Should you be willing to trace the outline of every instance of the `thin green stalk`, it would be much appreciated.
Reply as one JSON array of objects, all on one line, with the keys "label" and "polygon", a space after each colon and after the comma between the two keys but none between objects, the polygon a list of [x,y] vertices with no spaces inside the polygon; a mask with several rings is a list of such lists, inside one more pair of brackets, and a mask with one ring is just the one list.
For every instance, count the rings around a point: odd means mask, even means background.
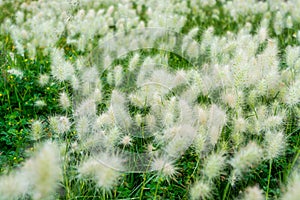
[{"label": "thin green stalk", "polygon": [[200,162],[200,158],[198,156],[197,159],[198,157],[196,165],[190,177],[192,177],[195,173],[198,168]]},{"label": "thin green stalk", "polygon": [[142,200],[143,193],[146,183],[146,176],[144,172],[143,177],[143,184],[141,189],[140,198],[138,199]]},{"label": "thin green stalk", "polygon": [[[151,181],[155,176],[150,177],[146,182],[146,178],[144,182],[143,180],[143,183],[142,183],[131,192],[129,196],[132,196],[130,195],[135,194],[133,193],[141,187],[144,187],[141,189],[141,193],[139,199],[141,200],[142,199],[143,191],[145,187],[145,185]],[[142,185],[144,186],[141,186]]]},{"label": "thin green stalk", "polygon": [[84,180],[81,185],[80,183],[80,191],[79,189],[80,192],[83,191],[85,185]]},{"label": "thin green stalk", "polygon": [[11,106],[12,108],[11,104],[9,91],[6,89],[7,98],[9,106],[9,109],[12,113],[12,109]]},{"label": "thin green stalk", "polygon": [[22,108],[21,105],[21,100],[19,98],[18,92],[16,87],[14,85],[14,92],[18,102],[19,109],[21,112]]},{"label": "thin green stalk", "polygon": [[287,174],[284,178],[285,181],[287,177],[289,177],[291,171],[299,157],[300,153],[300,151],[299,149],[293,160],[291,164],[289,164],[288,169],[288,170]]},{"label": "thin green stalk", "polygon": [[269,196],[269,189],[270,181],[272,166],[272,160],[270,160],[269,164],[269,168],[268,181],[267,186],[266,197],[265,195],[266,198],[265,199],[267,200]]},{"label": "thin green stalk", "polygon": [[[105,190],[103,190],[103,200],[107,199],[106,198]],[[96,196],[95,194],[94,196]]]},{"label": "thin green stalk", "polygon": [[294,168],[293,167],[298,159],[300,154],[300,150],[299,149],[290,167],[290,168]]},{"label": "thin green stalk", "polygon": [[[146,180],[146,175],[144,172],[143,177],[143,184],[141,190],[139,199],[142,200],[143,194],[144,188],[145,190]],[[142,135],[144,139],[144,127],[142,127]],[[150,166],[149,164],[146,169],[147,172]],[[150,162],[152,159],[151,157],[151,159]]]},{"label": "thin green stalk", "polygon": [[70,192],[69,183],[67,179],[67,175],[68,177],[67,173],[66,164],[64,166],[64,174],[65,182],[66,194],[66,198],[69,199],[70,199]]},{"label": "thin green stalk", "polygon": [[226,199],[228,190],[229,190],[230,182],[228,181],[225,189],[223,195],[222,200],[225,200]]},{"label": "thin green stalk", "polygon": [[[143,184],[141,190],[140,196],[140,200],[142,200],[143,192],[145,188],[146,183],[147,183],[153,179],[151,177],[147,182],[146,179],[146,173],[144,173],[143,176]],[[148,171],[150,166],[149,164],[146,169],[146,171]],[[150,161],[151,163],[152,159],[152,157]]]},{"label": "thin green stalk", "polygon": [[161,179],[160,177],[157,183],[155,192],[154,196],[154,200],[156,200],[157,196],[158,189],[161,181]]},{"label": "thin green stalk", "polygon": [[[69,199],[70,199],[71,195],[70,197],[70,191],[71,189],[69,183],[67,170],[68,166],[66,165],[68,165],[67,160],[68,162],[68,157],[67,159],[68,154],[66,152],[65,154],[64,170],[64,173],[65,184],[66,192],[66,198]],[[65,151],[68,152],[68,146],[69,142],[70,142],[68,138],[67,139],[66,147]]]}]

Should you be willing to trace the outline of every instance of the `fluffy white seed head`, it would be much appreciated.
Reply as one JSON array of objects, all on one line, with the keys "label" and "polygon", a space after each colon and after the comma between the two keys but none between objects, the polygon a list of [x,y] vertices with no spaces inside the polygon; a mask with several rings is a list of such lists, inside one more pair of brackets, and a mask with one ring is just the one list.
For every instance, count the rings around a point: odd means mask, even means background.
[{"label": "fluffy white seed head", "polygon": [[114,70],[114,74],[115,86],[117,86],[117,87],[121,85],[123,80],[123,67],[119,65],[115,67]]},{"label": "fluffy white seed head", "polygon": [[300,101],[300,80],[297,80],[296,82],[289,86],[288,90],[284,98],[285,103],[289,106],[292,107],[299,103]]},{"label": "fluffy white seed head", "polygon": [[113,111],[110,107],[109,110],[105,113],[101,114],[100,116],[96,118],[94,126],[93,125],[94,129],[102,128],[100,127],[104,126],[111,126],[115,123],[115,119]]},{"label": "fluffy white seed head", "polygon": [[145,120],[147,128],[149,131],[154,131],[156,126],[156,118],[153,114],[149,114],[145,116]]},{"label": "fluffy white seed head", "polygon": [[90,125],[88,117],[84,116],[80,117],[77,121],[76,119],[76,129],[78,136],[80,139],[85,138],[88,133],[90,129],[89,130]]},{"label": "fluffy white seed head", "polygon": [[264,200],[264,197],[263,192],[258,186],[255,186],[251,187],[247,187],[243,195],[242,200]]},{"label": "fluffy white seed head", "polygon": [[291,176],[287,185],[286,191],[283,193],[280,199],[283,200],[298,200],[300,196],[300,189],[299,191],[300,185],[300,175],[299,171],[295,170],[292,174],[291,172]]},{"label": "fluffy white seed head", "polygon": [[124,136],[123,136],[121,140],[121,144],[124,146],[128,146],[132,145],[132,139],[130,135],[126,135]]},{"label": "fluffy white seed head", "polygon": [[216,178],[221,175],[222,171],[225,166],[226,162],[225,163],[226,158],[223,152],[219,153],[214,153],[210,155],[206,158],[204,162],[205,162],[203,170],[203,174],[210,180]]},{"label": "fluffy white seed head", "polygon": [[53,132],[58,133],[58,124],[59,122],[58,117],[54,116],[51,117],[50,116],[48,120],[50,128]]},{"label": "fluffy white seed head", "polygon": [[24,173],[20,172],[18,172],[14,174],[4,175],[6,176],[2,175],[0,178],[0,199],[3,200],[16,200],[22,198],[24,198],[25,194],[27,193],[30,186],[30,184],[26,176],[24,176]]},{"label": "fluffy white seed head", "polygon": [[126,98],[125,100],[124,94],[116,90],[113,90],[112,92],[111,101],[111,105],[113,112],[114,117],[117,124],[121,127],[127,130],[131,125],[132,124],[132,120],[128,112],[128,110],[125,103],[126,103]]},{"label": "fluffy white seed head", "polygon": [[103,60],[103,64],[105,69],[109,67],[110,66],[112,62],[112,58],[108,55],[106,55]]},{"label": "fluffy white seed head", "polygon": [[227,91],[223,93],[222,97],[222,101],[227,105],[232,108],[236,108],[235,107],[237,104],[238,100],[238,96],[235,92],[231,91]]},{"label": "fluffy white seed head", "polygon": [[144,107],[146,102],[145,103],[145,98],[143,98],[142,93],[133,93],[128,96],[128,97],[131,102],[132,103],[136,106],[140,108],[143,108]]},{"label": "fluffy white seed head", "polygon": [[288,66],[290,67],[294,67],[294,65],[296,61],[300,56],[300,47],[294,47],[288,46],[286,49],[286,61]]},{"label": "fluffy white seed head", "polygon": [[187,49],[187,55],[191,58],[197,58],[199,56],[200,50],[200,45],[195,41],[194,41],[190,43]]},{"label": "fluffy white seed head", "polygon": [[193,38],[196,37],[199,31],[199,29],[200,28],[197,27],[193,28],[189,31],[188,36],[189,38]]},{"label": "fluffy white seed head", "polygon": [[109,153],[102,153],[95,158],[90,158],[82,163],[78,168],[78,172],[79,172],[81,178],[86,178],[91,179],[96,183],[97,187],[99,187],[107,191],[110,191],[117,183],[121,175],[120,171],[124,170],[124,168],[123,164],[124,160],[120,157],[117,155],[113,155]]},{"label": "fluffy white seed head", "polygon": [[24,172],[29,180],[27,180],[32,186],[32,191],[31,191],[33,199],[45,199],[50,197],[55,191],[58,187],[62,176],[62,173],[59,147],[55,143],[47,142],[41,148],[35,157],[32,158],[27,161],[24,166]]},{"label": "fluffy white seed head", "polygon": [[43,123],[39,120],[37,120],[33,122],[31,128],[33,136],[34,139],[37,140],[41,138],[42,137],[43,127]]},{"label": "fluffy white seed head", "polygon": [[290,29],[293,27],[293,21],[291,16],[287,16],[286,21],[286,27]]},{"label": "fluffy white seed head", "polygon": [[[180,99],[178,103],[179,117],[179,122],[183,124],[194,124],[195,120],[196,122],[194,115],[194,110],[192,106],[185,100]],[[175,103],[176,103],[175,97],[174,99]],[[175,108],[173,110],[177,111],[175,109]]]},{"label": "fluffy white seed head", "polygon": [[48,84],[49,80],[49,75],[47,74],[42,74],[39,76],[38,83],[41,84],[39,85],[43,87],[44,86]]},{"label": "fluffy white seed head", "polygon": [[89,67],[91,68],[86,68],[82,69],[83,71],[81,75],[81,81],[85,83],[90,83],[88,84],[95,83],[99,78],[99,73],[96,67]]},{"label": "fluffy white seed head", "polygon": [[195,151],[200,158],[202,154],[202,153],[205,149],[207,145],[207,141],[206,132],[205,128],[202,126],[200,126],[198,131],[197,135],[193,141],[193,146],[195,150]]},{"label": "fluffy white seed head", "polygon": [[120,130],[116,127],[114,127],[107,131],[105,131],[102,139],[104,144],[103,145],[105,148],[110,149],[112,147],[116,146],[118,144],[122,137],[122,133],[121,130]]},{"label": "fluffy white seed head", "polygon": [[248,124],[247,126],[247,122],[243,117],[239,117],[236,119],[234,119],[234,132],[238,133],[242,133],[246,131]]},{"label": "fluffy white seed head", "polygon": [[69,131],[71,127],[71,123],[69,119],[67,117],[63,116],[54,116],[49,118],[49,124],[52,131],[56,133],[61,134],[65,133]]},{"label": "fluffy white seed head", "polygon": [[265,129],[268,130],[273,130],[279,127],[281,127],[279,126],[283,123],[284,115],[279,113],[280,114],[274,115],[270,115],[272,116],[267,117],[264,123]]},{"label": "fluffy white seed head", "polygon": [[214,28],[212,27],[210,27],[206,30],[205,30],[202,36],[201,51],[202,52],[206,52],[204,51],[208,48],[206,47],[209,47],[211,43],[214,39]]},{"label": "fluffy white seed head", "polygon": [[247,170],[260,162],[263,154],[263,151],[260,146],[259,146],[254,142],[249,142],[246,146],[241,148],[238,150],[230,161],[231,166],[234,168],[233,174],[234,178],[237,178],[237,176],[240,176],[243,172],[247,171]]},{"label": "fluffy white seed head", "polygon": [[159,177],[160,176],[164,178],[168,178],[166,179],[173,177],[177,174],[177,169],[175,165],[174,166],[174,161],[173,161],[166,157],[162,156],[154,159],[151,165],[151,170],[156,171],[157,171]]},{"label": "fluffy white seed head", "polygon": [[114,77],[112,72],[108,72],[107,75],[106,79],[107,77],[107,83],[112,86],[114,83]]},{"label": "fluffy white seed head", "polygon": [[147,152],[151,154],[155,152],[156,149],[152,143],[151,143],[147,145],[146,148]]},{"label": "fluffy white seed head", "polygon": [[63,50],[59,49],[53,49],[53,51],[51,53],[51,61],[52,59],[51,68],[51,73],[55,79],[56,78],[60,82],[69,80],[74,74],[75,71],[73,65],[69,62],[64,59],[64,54]]},{"label": "fluffy white seed head", "polygon": [[45,101],[43,100],[38,100],[34,102],[34,106],[38,107],[36,108],[41,108],[46,106],[47,105]]},{"label": "fluffy white seed head", "polygon": [[58,116],[58,124],[57,128],[59,129],[57,129],[59,134],[61,134],[65,133],[69,131],[71,127],[71,123],[69,119],[70,118],[68,118],[64,116],[60,116],[59,118]]},{"label": "fluffy white seed head", "polygon": [[100,103],[103,97],[101,90],[101,88],[95,88],[95,89],[90,96],[90,100],[91,99],[95,101],[93,102]]},{"label": "fluffy white seed head", "polygon": [[261,41],[261,43],[265,41],[268,37],[268,29],[266,27],[262,26],[259,28],[257,35],[258,33],[258,39],[260,43]]},{"label": "fluffy white seed head", "polygon": [[273,26],[274,30],[277,35],[281,34],[284,27],[283,15],[282,15],[281,11],[277,11],[277,13],[276,13]]},{"label": "fluffy white seed head", "polygon": [[[171,130],[175,130],[173,131],[171,131],[171,136],[166,137],[168,138],[172,138],[170,141],[165,148],[165,152],[169,155],[168,156],[175,158],[183,154],[189,147],[193,142],[193,141],[196,136],[197,132],[195,128],[189,125],[180,125],[182,126],[175,127]],[[174,134],[173,137],[172,136],[172,134]]]},{"label": "fluffy white seed head", "polygon": [[190,196],[192,200],[207,199],[209,199],[211,197],[212,187],[210,184],[202,180],[199,180],[195,182],[190,189]]},{"label": "fluffy white seed head", "polygon": [[208,129],[208,133],[210,141],[210,143],[214,146],[217,142],[219,138],[224,125],[225,125],[226,121],[227,121],[226,114],[224,111],[215,104],[214,104],[210,107],[209,112],[209,119],[207,125]]},{"label": "fluffy white seed head", "polygon": [[135,115],[135,123],[139,126],[141,126],[143,122],[143,118],[141,114],[139,114],[139,113]]},{"label": "fluffy white seed head", "polygon": [[208,120],[208,112],[205,108],[199,107],[198,106],[196,113],[197,113],[198,121],[200,125],[206,125],[206,124]]},{"label": "fluffy white seed head", "polygon": [[90,99],[86,99],[79,103],[79,104],[75,111],[75,116],[82,116],[80,117],[84,116],[91,117],[96,116],[97,111],[97,107],[94,99],[88,98]]},{"label": "fluffy white seed head", "polygon": [[264,147],[265,153],[265,158],[269,160],[270,159],[274,159],[283,154],[285,149],[285,137],[282,131],[274,132],[268,131],[265,135],[265,143]]},{"label": "fluffy white seed head", "polygon": [[65,110],[66,110],[70,107],[71,103],[70,105],[70,100],[68,94],[66,92],[62,92],[61,94],[60,92],[59,98],[59,102],[61,107]]},{"label": "fluffy white seed head", "polygon": [[136,68],[140,58],[140,55],[137,53],[135,53],[133,57],[131,59],[129,63],[128,70],[130,71],[134,71]]},{"label": "fluffy white seed head", "polygon": [[77,91],[79,89],[79,85],[80,85],[78,77],[74,75],[75,76],[73,76],[69,79],[71,79],[71,85],[73,90]]}]

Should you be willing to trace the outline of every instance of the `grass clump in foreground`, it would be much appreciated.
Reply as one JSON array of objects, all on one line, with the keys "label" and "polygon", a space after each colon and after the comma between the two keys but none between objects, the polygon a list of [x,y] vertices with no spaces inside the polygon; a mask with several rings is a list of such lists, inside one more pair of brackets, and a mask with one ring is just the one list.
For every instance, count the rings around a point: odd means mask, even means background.
[{"label": "grass clump in foreground", "polygon": [[299,15],[296,9],[297,1],[282,2],[240,1],[141,1],[75,1],[18,1],[14,4],[4,0],[0,4],[2,12],[0,16],[1,71],[0,88],[0,109],[3,116],[0,121],[0,199],[231,199],[299,199],[299,176],[300,56]]}]

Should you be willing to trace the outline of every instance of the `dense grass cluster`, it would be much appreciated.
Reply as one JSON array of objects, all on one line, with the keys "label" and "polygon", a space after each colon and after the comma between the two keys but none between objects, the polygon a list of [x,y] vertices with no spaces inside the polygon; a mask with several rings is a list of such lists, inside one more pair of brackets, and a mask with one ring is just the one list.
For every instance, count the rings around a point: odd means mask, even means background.
[{"label": "dense grass cluster", "polygon": [[163,1],[151,0],[50,0],[27,1],[23,0],[0,0],[0,110],[3,116],[0,121],[0,199],[211,199],[239,199],[250,200],[269,199],[296,200],[300,199],[300,170],[299,166],[300,142],[300,28],[299,0],[284,1],[226,0],[167,0]]}]

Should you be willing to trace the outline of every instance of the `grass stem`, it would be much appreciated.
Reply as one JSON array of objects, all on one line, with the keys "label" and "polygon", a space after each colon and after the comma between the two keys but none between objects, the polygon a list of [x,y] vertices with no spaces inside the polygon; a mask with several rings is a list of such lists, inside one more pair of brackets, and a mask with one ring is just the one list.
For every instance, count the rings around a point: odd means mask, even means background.
[{"label": "grass stem", "polygon": [[155,192],[154,196],[154,200],[158,199],[157,198],[157,194],[159,186],[161,182],[161,178],[160,177],[157,183]]},{"label": "grass stem", "polygon": [[265,199],[267,200],[269,196],[269,188],[271,175],[272,167],[272,160],[270,160],[269,163],[269,170],[268,177],[267,190],[265,196],[266,198]]},{"label": "grass stem", "polygon": [[229,190],[230,183],[229,180],[224,191],[223,195],[222,200],[225,200],[226,199],[228,190]]}]

